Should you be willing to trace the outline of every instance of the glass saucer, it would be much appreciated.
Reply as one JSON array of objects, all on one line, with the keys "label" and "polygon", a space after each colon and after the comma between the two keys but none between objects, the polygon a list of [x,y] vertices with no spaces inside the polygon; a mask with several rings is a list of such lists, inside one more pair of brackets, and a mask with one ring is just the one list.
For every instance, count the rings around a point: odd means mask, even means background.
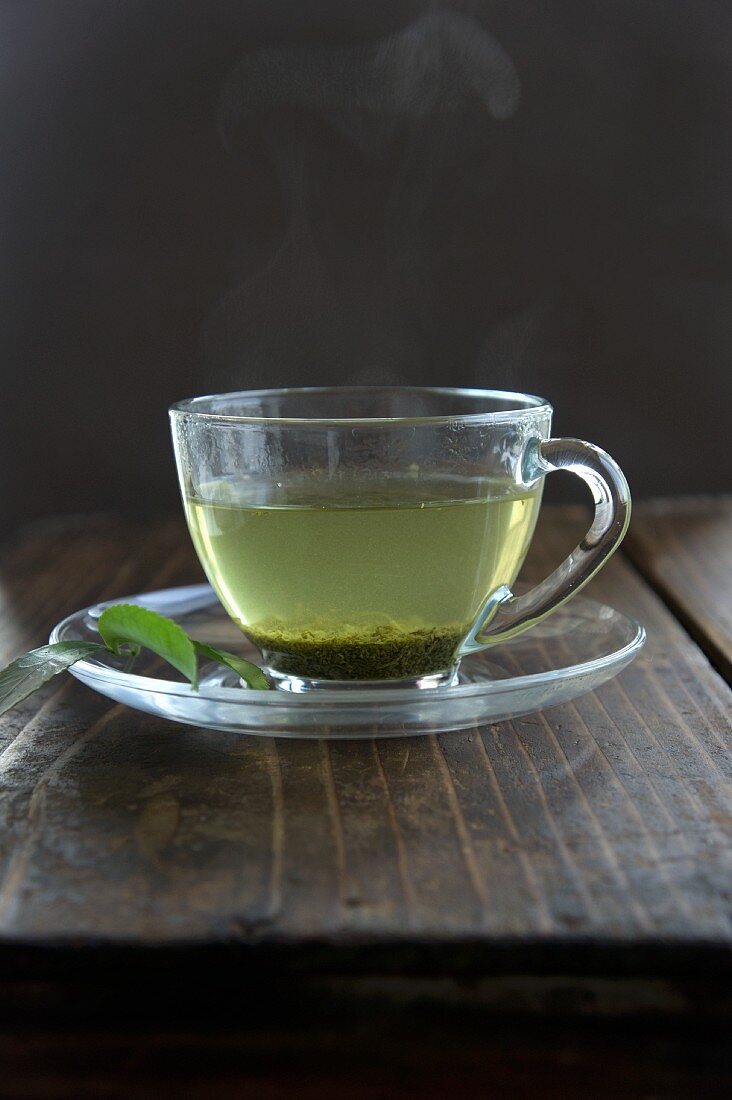
[{"label": "glass saucer", "polygon": [[[626,667],[645,643],[645,630],[637,622],[605,605],[579,596],[526,634],[497,647],[462,659],[457,684],[434,688],[386,686],[296,694],[280,691],[256,691],[241,687],[235,674],[213,663],[202,664],[198,693],[163,661],[144,650],[136,660],[133,673],[125,671],[126,661],[107,654],[77,662],[70,670],[82,683],[120,703],[177,722],[238,733],[276,737],[339,739],[406,736],[453,731],[477,724],[496,722],[566,702],[598,687]],[[209,585],[195,585],[130,596],[80,610],[60,622],[51,633],[50,641],[99,640],[95,622],[108,603],[131,602],[146,606],[177,621],[192,637],[259,662],[259,655],[229,619]]]}]

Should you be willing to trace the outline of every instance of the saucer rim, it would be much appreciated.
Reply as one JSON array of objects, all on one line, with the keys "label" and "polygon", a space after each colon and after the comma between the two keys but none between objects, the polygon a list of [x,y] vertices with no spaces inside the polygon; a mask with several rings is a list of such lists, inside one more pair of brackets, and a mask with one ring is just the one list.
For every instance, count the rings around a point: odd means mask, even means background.
[{"label": "saucer rim", "polygon": [[[625,620],[634,630],[633,636],[625,645],[606,656],[541,672],[505,677],[499,680],[455,685],[432,690],[411,687],[401,690],[393,688],[329,690],[327,694],[316,692],[292,694],[280,691],[237,687],[194,690],[191,684],[178,681],[159,679],[110,668],[83,659],[70,666],[69,671],[80,679],[114,684],[152,693],[241,705],[270,705],[298,709],[309,706],[323,710],[341,708],[344,704],[409,703],[418,697],[421,704],[443,703],[447,699],[465,699],[488,693],[495,695],[543,685],[550,674],[557,683],[592,673],[607,666],[627,665],[645,645],[647,634],[645,628],[635,618],[604,603],[583,595],[572,598],[569,607],[579,604],[609,611]],[[50,644],[60,641],[65,628],[71,623],[103,606],[149,600],[162,594],[189,593],[188,598],[198,599],[211,592],[211,604],[217,604],[225,616],[225,611],[209,585],[175,586],[94,603],[71,613],[54,626],[49,637]],[[554,613],[559,616],[567,607],[566,603]]]}]

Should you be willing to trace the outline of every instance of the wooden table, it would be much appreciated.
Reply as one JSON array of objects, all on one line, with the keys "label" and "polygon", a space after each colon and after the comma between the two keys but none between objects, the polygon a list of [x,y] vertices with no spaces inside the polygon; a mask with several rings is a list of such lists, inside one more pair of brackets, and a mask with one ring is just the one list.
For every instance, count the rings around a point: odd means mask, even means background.
[{"label": "wooden table", "polygon": [[[377,743],[276,742],[180,727],[115,706],[64,676],[2,720],[0,820],[0,1093],[19,1097],[226,1096],[375,1097],[508,1096],[713,1096],[729,1081],[725,1046],[730,1015],[730,707],[732,500],[658,502],[637,508],[631,535],[589,593],[637,616],[649,629],[648,649],[620,677],[579,701],[514,721],[448,735]],[[41,643],[55,620],[87,602],[199,578],[183,525],[94,517],[37,524],[4,549],[0,558],[1,659]],[[584,522],[573,509],[546,510],[525,573],[538,578],[564,555]]]}]

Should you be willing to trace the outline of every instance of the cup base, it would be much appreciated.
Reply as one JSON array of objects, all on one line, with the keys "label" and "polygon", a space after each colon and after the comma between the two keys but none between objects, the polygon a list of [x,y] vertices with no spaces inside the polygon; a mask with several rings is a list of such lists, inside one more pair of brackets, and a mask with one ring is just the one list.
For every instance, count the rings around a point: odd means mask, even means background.
[{"label": "cup base", "polygon": [[337,680],[313,679],[282,672],[270,666],[263,666],[263,671],[276,690],[296,694],[303,694],[313,692],[324,693],[330,691],[362,691],[390,689],[396,690],[405,689],[418,689],[431,690],[456,686],[458,682],[459,660],[449,669],[412,678],[387,680]]}]

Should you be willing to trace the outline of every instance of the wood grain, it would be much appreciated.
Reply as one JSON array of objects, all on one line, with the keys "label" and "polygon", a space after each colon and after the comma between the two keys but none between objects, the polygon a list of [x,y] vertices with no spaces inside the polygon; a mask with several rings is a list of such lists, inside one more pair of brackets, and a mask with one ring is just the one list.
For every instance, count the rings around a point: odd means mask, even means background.
[{"label": "wood grain", "polygon": [[[565,965],[568,945],[604,945],[609,967],[644,945],[717,950],[730,944],[730,691],[659,598],[620,554],[593,585],[593,594],[637,616],[649,628],[649,648],[621,677],[580,700],[511,722],[436,737],[344,744],[271,741],[181,727],[112,705],[74,682],[55,683],[5,720],[0,765],[0,931],[7,950],[19,944],[197,945],[328,945],[357,966],[358,948],[381,947],[381,965],[395,966],[439,944],[446,967],[470,944],[470,965],[493,966],[508,944],[538,947],[541,966]],[[196,579],[199,571],[178,521],[146,528],[137,522],[107,521],[32,531],[2,554],[0,572],[4,607],[3,656],[41,642],[55,619],[94,599]],[[576,512],[547,509],[526,569],[529,577],[545,574],[570,546],[584,521]]]},{"label": "wood grain", "polygon": [[732,683],[732,496],[708,498],[687,498],[671,501],[662,500],[644,503],[636,507],[625,550],[642,575],[667,603],[728,682]]}]

